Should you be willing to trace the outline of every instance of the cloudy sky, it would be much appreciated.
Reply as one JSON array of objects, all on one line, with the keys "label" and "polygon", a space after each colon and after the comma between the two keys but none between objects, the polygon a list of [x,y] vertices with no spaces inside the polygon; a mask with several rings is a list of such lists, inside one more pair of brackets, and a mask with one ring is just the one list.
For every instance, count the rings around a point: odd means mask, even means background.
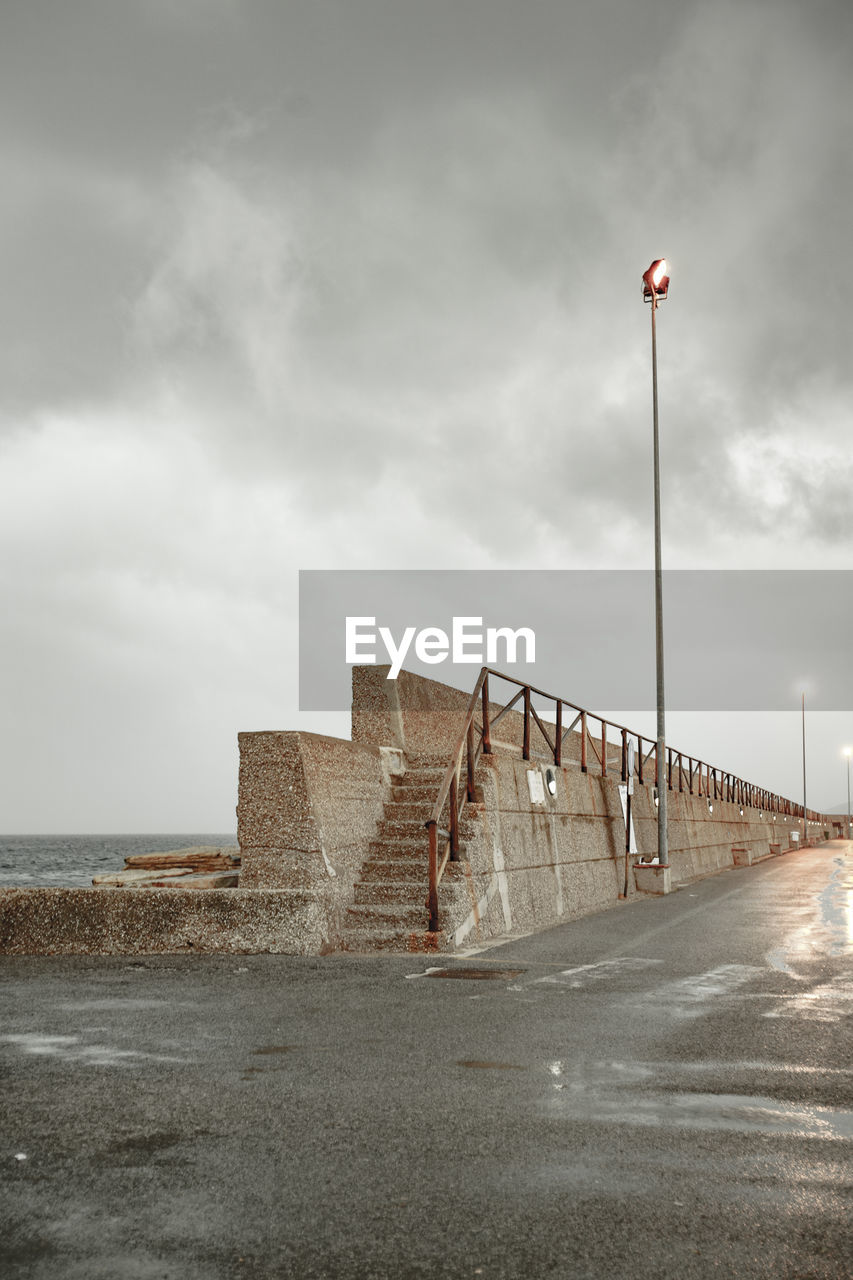
[{"label": "cloudy sky", "polygon": [[[299,728],[346,733],[345,717],[297,711],[297,574],[300,569],[648,568],[653,564],[648,314],[639,278],[653,257],[668,256],[673,283],[659,323],[665,565],[681,569],[853,569],[851,418],[853,8],[843,0],[188,0],[4,0],[0,22],[0,282],[0,524],[2,528],[2,819],[6,832],[234,830],[238,729]],[[671,742],[799,798],[799,688],[809,672],[792,672],[792,714],[753,718],[735,733],[718,718],[670,721]],[[829,807],[846,799],[840,748],[853,737],[853,712],[810,722],[811,803]]]}]

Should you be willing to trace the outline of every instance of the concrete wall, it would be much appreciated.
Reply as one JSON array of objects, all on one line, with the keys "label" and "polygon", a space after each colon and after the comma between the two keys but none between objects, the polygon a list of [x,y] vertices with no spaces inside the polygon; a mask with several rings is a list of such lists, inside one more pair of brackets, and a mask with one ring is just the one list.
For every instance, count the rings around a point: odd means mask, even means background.
[{"label": "concrete wall", "polygon": [[[386,677],[390,666],[353,667],[352,742],[374,745],[392,745],[401,749],[411,758],[441,756],[446,762],[457,745],[471,694],[403,670],[393,682]],[[504,715],[492,731],[491,738],[495,750],[521,749],[523,738],[523,714],[513,709]],[[490,717],[493,721],[518,690],[491,676]],[[535,723],[531,735],[531,753],[545,757],[549,749]],[[565,759],[580,759],[580,734],[574,733],[562,749]],[[475,722],[481,724],[481,705],[477,706]],[[472,670],[472,689],[479,673]],[[618,748],[612,747],[615,760],[619,758]]]},{"label": "concrete wall", "polygon": [[[466,807],[464,818],[462,877],[439,889],[440,929],[450,949],[511,933],[528,932],[616,905],[625,882],[625,828],[618,771],[604,778],[572,764],[555,770],[557,793],[552,797],[545,786],[543,802],[533,802],[528,782],[529,772],[544,773],[545,764],[505,752],[482,758],[476,775],[483,802]],[[753,860],[791,847],[790,832],[797,829],[793,819],[759,820],[756,812],[746,809],[742,818],[737,805],[714,800],[711,814],[706,798],[670,790],[668,820],[671,875],[675,886],[735,865],[735,850],[748,850]],[[628,897],[637,895],[633,866],[638,858],[657,856],[657,820],[652,787],[635,785],[631,814],[638,854],[629,857]]]},{"label": "concrete wall", "polygon": [[396,746],[412,755],[435,754],[449,755],[455,745],[471,695],[402,670],[395,681],[386,678],[390,668],[386,666],[357,666],[353,668],[352,739],[354,743]]},{"label": "concrete wall", "polygon": [[327,949],[324,903],[310,892],[229,889],[207,890],[96,888],[31,888],[0,890],[0,954],[67,955],[121,955],[166,953],[319,954]]},{"label": "concrete wall", "polygon": [[390,792],[390,773],[404,768],[402,754],[398,749],[298,732],[245,732],[239,734],[240,763],[239,770],[238,839],[241,851],[240,889],[284,889],[310,892],[320,906],[324,947],[331,948],[340,941],[344,913],[353,901],[353,890]]},{"label": "concrete wall", "polygon": [[[462,859],[458,869],[439,886],[441,943],[451,949],[514,932],[531,931],[616,905],[625,883],[625,825],[620,795],[621,743],[606,743],[607,776],[600,777],[602,747],[599,722],[589,719],[587,750],[588,773],[581,770],[581,734],[574,730],[563,743],[563,766],[556,770],[557,793],[536,804],[530,798],[527,774],[553,764],[553,753],[535,723],[531,727],[531,760],[522,760],[523,715],[514,710],[505,714],[492,732],[493,755],[481,757],[476,779],[480,803],[467,806],[463,814]],[[470,695],[403,671],[397,681],[387,681],[388,667],[367,666],[353,669],[353,738],[365,743],[394,742],[412,759],[427,756],[447,761],[458,742]],[[795,819],[766,814],[760,822],[757,811],[715,799],[710,813],[707,798],[676,789],[668,792],[668,823],[672,886],[734,866],[738,850],[748,851],[738,861],[751,861],[791,847],[790,831],[800,829]],[[636,895],[633,862],[657,854],[657,816],[652,786],[635,783],[631,812],[638,853],[629,859],[628,897]],[[502,707],[515,692],[511,685],[491,679],[490,716],[494,721]],[[646,779],[654,779],[652,760],[646,767]]]}]

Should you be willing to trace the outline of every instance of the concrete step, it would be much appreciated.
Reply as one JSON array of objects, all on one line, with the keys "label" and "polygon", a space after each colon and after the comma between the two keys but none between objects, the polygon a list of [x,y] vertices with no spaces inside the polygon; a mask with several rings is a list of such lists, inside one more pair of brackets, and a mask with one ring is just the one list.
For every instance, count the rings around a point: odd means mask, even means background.
[{"label": "concrete step", "polygon": [[[428,829],[426,825],[426,820],[421,821],[411,818],[399,819],[387,815],[379,821],[377,828],[377,840],[428,840]],[[463,816],[458,827],[460,839],[468,839],[472,838],[475,828],[471,820]],[[448,822],[447,813],[443,817],[443,823]]]},{"label": "concrete step", "polygon": [[426,822],[432,812],[435,801],[434,795],[431,800],[426,795],[421,800],[390,800],[386,806],[386,818],[391,818],[396,822]]},{"label": "concrete step", "polygon": [[393,786],[419,786],[434,787],[437,791],[445,775],[446,766],[441,767],[410,769],[406,773],[392,776],[391,781]]},{"label": "concrete step", "polygon": [[378,857],[368,859],[363,866],[358,883],[381,883],[424,882],[428,875],[428,862],[423,850],[418,850],[418,856],[391,859]]},{"label": "concrete step", "polygon": [[377,839],[382,840],[393,840],[400,839],[414,841],[423,840],[425,843],[428,839],[428,831],[424,820],[409,819],[401,820],[386,816],[380,820],[377,826]]},{"label": "concrete step", "polygon": [[392,801],[397,802],[407,803],[416,802],[427,804],[431,808],[438,796],[440,783],[436,781],[435,783],[425,783],[415,782],[403,784],[396,784],[392,786]]},{"label": "concrete step", "polygon": [[359,906],[369,906],[378,905],[390,907],[421,907],[426,909],[428,892],[428,877],[423,875],[420,880],[414,880],[387,882],[359,882],[354,885],[354,905]]},{"label": "concrete step", "polygon": [[[428,867],[428,840],[419,838],[415,841],[395,840],[371,842],[369,846],[369,856],[364,865],[376,862],[415,863]],[[466,841],[460,837],[458,855],[460,861],[466,858]],[[444,840],[439,845],[439,857],[444,857]]]},{"label": "concrete step", "polygon": [[368,861],[385,859],[397,861],[415,858],[419,856],[425,861],[428,851],[428,845],[427,834],[425,830],[412,839],[398,838],[370,842],[368,849],[369,856]]},{"label": "concrete step", "polygon": [[406,839],[428,837],[427,818],[398,818],[386,810],[385,816],[377,824],[376,833],[377,839],[383,839],[400,837]]},{"label": "concrete step", "polygon": [[344,938],[342,949],[349,952],[361,952],[365,953],[382,952],[420,953],[441,951],[444,942],[444,935],[440,933],[432,933],[425,929],[410,931],[400,931],[389,933],[368,929],[348,929]]},{"label": "concrete step", "polygon": [[448,762],[446,760],[443,764],[419,765],[408,767],[404,773],[395,776],[395,780],[408,781],[412,779],[421,779],[439,782],[446,772]]},{"label": "concrete step", "polygon": [[426,927],[428,915],[426,906],[383,904],[361,904],[347,909],[345,923],[347,928],[382,930],[390,933]]}]

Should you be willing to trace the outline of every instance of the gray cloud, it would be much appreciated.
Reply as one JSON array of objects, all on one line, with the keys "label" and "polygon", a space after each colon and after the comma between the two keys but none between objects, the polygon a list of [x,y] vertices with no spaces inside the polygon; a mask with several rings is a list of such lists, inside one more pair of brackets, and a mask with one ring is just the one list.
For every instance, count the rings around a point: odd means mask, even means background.
[{"label": "gray cloud", "polygon": [[[12,4],[0,53],[0,139],[7,161],[3,200],[4,288],[0,293],[0,345],[6,676],[15,718],[31,743],[50,737],[51,826],[219,826],[231,822],[234,735],[239,728],[318,724],[295,713],[296,571],[304,567],[646,567],[651,561],[649,322],[638,279],[653,256],[670,255],[674,283],[659,317],[665,556],[668,567],[850,567],[847,310],[850,289],[849,6],[835,3],[518,5],[505,2],[253,4],[141,2],[133,6]],[[44,827],[26,755],[11,750],[4,767],[19,783],[6,826]],[[175,758],[195,781],[192,804],[174,793]],[[146,783],[135,792],[115,784],[116,743],[130,776]]]}]

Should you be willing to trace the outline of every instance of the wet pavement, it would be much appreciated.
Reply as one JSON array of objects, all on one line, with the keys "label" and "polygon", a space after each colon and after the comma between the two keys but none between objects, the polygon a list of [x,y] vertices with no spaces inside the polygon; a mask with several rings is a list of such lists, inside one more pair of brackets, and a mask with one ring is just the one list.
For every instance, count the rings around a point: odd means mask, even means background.
[{"label": "wet pavement", "polygon": [[0,1272],[7,1280],[218,1280],[228,1278],[570,1277],[848,1279],[852,1276],[851,1157],[853,1153],[853,971],[853,845],[838,841],[700,881],[666,898],[631,901],[615,910],[461,957],[293,957],[0,958],[0,1069],[2,1073]]}]

